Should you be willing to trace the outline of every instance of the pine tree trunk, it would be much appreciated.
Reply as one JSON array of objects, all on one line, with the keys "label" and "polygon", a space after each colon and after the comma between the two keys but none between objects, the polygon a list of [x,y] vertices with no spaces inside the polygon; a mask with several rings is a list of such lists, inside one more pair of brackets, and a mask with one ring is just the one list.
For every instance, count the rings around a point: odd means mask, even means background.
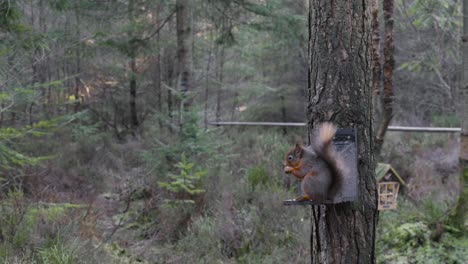
[{"label": "pine tree trunk", "polygon": [[[42,51],[45,54],[40,54],[40,57],[36,63],[38,63],[38,81],[41,86],[40,91],[41,95],[42,111],[45,115],[48,119],[47,112],[48,114],[47,96],[46,98],[47,91],[44,85],[47,81],[46,76],[47,69],[49,66],[46,59],[44,59],[43,56],[46,58],[48,57],[47,51],[43,50]],[[42,34],[46,34],[46,23],[45,4],[43,0],[40,0],[39,2],[38,31],[42,33]],[[38,52],[41,52],[39,49],[38,47]]]},{"label": "pine tree trunk", "polygon": [[462,72],[463,76],[460,91],[460,105],[461,107],[460,112],[461,128],[462,126],[460,145],[460,155],[459,159],[460,165],[460,174],[459,178],[460,184],[460,194],[455,207],[452,212],[449,219],[452,225],[462,230],[466,230],[465,223],[467,218],[468,204],[468,129],[468,0],[463,0],[463,26],[462,45],[463,67]]},{"label": "pine tree trunk", "polygon": [[[130,124],[133,134],[139,125],[137,113],[136,99],[137,95],[137,85],[136,74],[137,76],[136,67],[136,53],[135,49],[138,48],[130,42],[130,51],[129,58],[130,56],[129,66],[130,70],[129,93],[130,120]],[[132,25],[135,23],[134,12],[134,1],[130,0],[128,5],[128,11],[129,21]],[[133,41],[133,35],[130,30],[129,35],[130,41]]]},{"label": "pine tree trunk", "polygon": [[380,54],[381,50],[380,45],[380,37],[379,14],[379,0],[372,0],[372,12],[371,10],[372,18],[371,24],[372,26],[372,79],[373,101],[374,117],[377,121],[380,114],[379,103],[378,99],[379,99],[382,87],[382,66]]},{"label": "pine tree trunk", "polygon": [[[166,58],[166,63],[165,63],[167,70],[167,82],[169,87],[173,89],[174,77],[174,72],[173,57],[171,52],[169,49],[165,49],[166,53],[167,51]],[[167,101],[166,99],[167,105],[169,123],[170,121],[172,124],[173,116],[173,100],[172,91],[171,89],[167,89]],[[172,129],[170,125],[169,128],[172,132]]]},{"label": "pine tree trunk", "polygon": [[[0,106],[0,128],[4,127],[3,126],[4,118],[4,110],[5,106],[4,103],[1,103]],[[3,89],[1,90],[0,91],[2,93],[3,93]]]},{"label": "pine tree trunk", "polygon": [[385,36],[384,55],[383,74],[384,78],[383,83],[383,92],[380,96],[382,109],[382,114],[379,119],[379,126],[376,132],[375,153],[380,155],[386,132],[389,125],[393,117],[393,104],[394,100],[393,83],[393,73],[395,62],[394,58],[393,27],[394,21],[393,17],[394,9],[394,0],[383,0],[383,12],[385,24]]},{"label": "pine tree trunk", "polygon": [[217,74],[218,87],[216,97],[216,111],[215,116],[216,122],[219,122],[221,117],[221,98],[223,86],[224,78],[224,68],[225,54],[225,50],[224,46],[221,46],[220,48],[219,46],[220,52],[219,56],[218,54]]},{"label": "pine tree trunk", "polygon": [[[34,48],[33,54],[31,60],[32,77],[31,86],[34,86],[38,81],[38,64],[36,60],[36,57],[38,57],[38,49]],[[35,104],[34,100],[33,102],[29,102],[27,107],[26,107],[25,111],[27,114],[30,126],[34,122],[33,119],[33,109]],[[31,14],[31,24],[32,28],[34,28],[35,22],[35,8],[33,2],[33,1],[30,2]],[[11,120],[12,125],[14,125],[16,119],[16,115],[12,113]]]},{"label": "pine tree trunk", "polygon": [[75,11],[76,32],[77,46],[75,49],[76,70],[75,83],[75,89],[74,94],[76,102],[74,104],[74,112],[76,113],[79,111],[80,107],[80,93],[81,81],[79,75],[80,77],[81,71],[81,55],[80,40],[81,36],[80,25],[80,18],[79,13],[78,6],[79,5],[75,4],[75,8],[74,13]]},{"label": "pine tree trunk", "polygon": [[192,65],[192,38],[191,19],[190,0],[176,0],[176,18],[177,40],[177,59],[178,63],[177,67],[177,71],[179,90],[182,94],[182,98],[183,108],[186,109],[191,105],[191,100],[186,95],[187,92],[191,90],[192,82],[191,63]]},{"label": "pine tree trunk", "polygon": [[210,72],[212,57],[214,41],[213,38],[213,30],[210,30],[210,44],[208,53],[208,57],[205,75],[205,80],[204,101],[204,123],[205,131],[208,127],[208,106],[209,96],[210,76]]},{"label": "pine tree trunk", "polygon": [[372,120],[371,57],[370,1],[345,0],[341,1],[329,1],[311,0],[309,8],[309,21],[310,25],[309,52],[310,59],[307,118],[310,129],[325,121],[331,121],[340,127],[355,127],[358,131],[358,169],[359,173],[358,186],[358,196],[354,202],[341,203],[336,205],[314,206],[312,210],[311,263],[375,263],[375,232],[377,221],[377,215],[376,182],[374,172]]},{"label": "pine tree trunk", "polygon": [[[157,109],[160,114],[162,111],[162,87],[161,83],[162,79],[161,68],[161,60],[162,56],[161,55],[162,51],[161,44],[161,36],[160,32],[158,32],[156,38],[156,44],[158,52],[156,66],[155,81],[155,85],[157,100]],[[161,26],[157,22],[163,9],[162,10],[162,6],[160,3],[157,5],[155,19],[157,27]]]},{"label": "pine tree trunk", "polygon": [[129,100],[130,112],[130,121],[131,127],[133,131],[139,126],[139,123],[137,114],[137,110],[136,101],[137,95],[136,66],[136,61],[135,56],[133,53],[132,56],[130,60],[130,65],[131,73],[129,87],[130,85],[130,96]]},{"label": "pine tree trunk", "polygon": [[[164,51],[164,59],[165,63],[164,63],[166,70],[166,81],[167,85],[171,88],[175,88],[174,85],[174,64],[175,56],[172,48],[165,48]],[[166,99],[168,115],[169,122],[172,123],[173,119],[173,98],[172,91],[171,89],[167,89],[167,99]],[[173,31],[173,24],[172,19],[168,19],[168,31],[171,32]],[[172,127],[170,124],[169,129],[172,133]]]}]

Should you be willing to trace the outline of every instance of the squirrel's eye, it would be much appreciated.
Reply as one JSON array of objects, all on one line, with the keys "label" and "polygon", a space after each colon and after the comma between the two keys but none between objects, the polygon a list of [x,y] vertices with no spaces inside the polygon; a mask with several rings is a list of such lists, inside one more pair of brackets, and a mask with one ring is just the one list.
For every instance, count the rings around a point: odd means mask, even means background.
[{"label": "squirrel's eye", "polygon": [[293,156],[291,155],[290,155],[287,157],[289,161],[293,160]]}]

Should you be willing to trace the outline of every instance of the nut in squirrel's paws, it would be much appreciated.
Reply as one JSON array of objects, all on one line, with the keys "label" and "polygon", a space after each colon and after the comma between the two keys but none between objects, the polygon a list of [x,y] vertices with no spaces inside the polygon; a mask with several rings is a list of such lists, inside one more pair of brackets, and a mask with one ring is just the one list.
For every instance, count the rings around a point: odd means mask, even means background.
[{"label": "nut in squirrel's paws", "polygon": [[284,172],[287,173],[291,173],[294,169],[294,168],[290,166],[286,166],[285,168],[284,166]]},{"label": "nut in squirrel's paws", "polygon": [[309,196],[307,195],[303,195],[301,196],[300,196],[296,198],[295,199],[296,202],[309,201],[311,200]]}]

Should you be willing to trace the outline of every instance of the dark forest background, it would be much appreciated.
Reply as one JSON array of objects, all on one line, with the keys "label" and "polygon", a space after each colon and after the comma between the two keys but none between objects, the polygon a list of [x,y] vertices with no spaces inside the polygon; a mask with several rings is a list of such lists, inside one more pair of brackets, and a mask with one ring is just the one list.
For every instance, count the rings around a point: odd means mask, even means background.
[{"label": "dark forest background", "polygon": [[[281,171],[284,154],[295,142],[306,138],[306,128],[215,127],[209,121],[253,121],[304,122],[308,66],[308,0],[113,0],[101,1],[79,0],[0,0],[0,259],[6,263],[193,263],[297,263],[309,263],[310,210],[306,207],[283,207],[282,201],[295,196],[295,182]],[[468,239],[455,228],[434,238],[433,233],[447,217],[459,194],[458,167],[458,134],[439,134],[388,132],[379,162],[391,163],[407,183],[400,194],[398,210],[380,212],[377,255],[380,263],[466,263]],[[461,29],[461,2],[456,0],[395,0],[395,24],[394,115],[391,125],[445,127],[460,127],[458,95],[461,75],[460,33]]]}]

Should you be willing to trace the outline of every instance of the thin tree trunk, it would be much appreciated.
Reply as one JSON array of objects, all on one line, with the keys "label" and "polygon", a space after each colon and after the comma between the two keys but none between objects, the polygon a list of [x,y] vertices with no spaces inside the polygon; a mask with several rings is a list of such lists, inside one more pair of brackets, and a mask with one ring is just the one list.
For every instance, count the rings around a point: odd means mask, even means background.
[{"label": "thin tree trunk", "polygon": [[[156,72],[157,70],[156,77],[156,84],[155,84],[157,96],[157,109],[160,114],[162,111],[162,93],[161,89],[162,85],[161,78],[161,56],[162,55],[158,54],[157,59]],[[160,43],[160,38],[159,33],[157,37],[157,42]]]},{"label": "thin tree trunk", "polygon": [[225,53],[225,49],[223,45],[220,48],[220,52],[218,61],[218,87],[216,97],[216,111],[215,116],[216,122],[220,121],[221,115],[221,98],[223,86],[224,78],[224,69]]},{"label": "thin tree trunk", "polygon": [[177,42],[177,72],[179,83],[179,89],[183,95],[190,90],[191,82],[191,74],[190,67],[192,54],[191,43],[191,36],[190,13],[189,0],[176,0],[176,20]]},{"label": "thin tree trunk", "polygon": [[[45,86],[47,79],[46,74],[48,70],[49,65],[47,64],[48,60],[43,58],[44,55],[47,59],[49,54],[42,54],[42,55],[38,62],[38,75],[38,79],[40,86],[41,96],[40,100],[42,103],[42,111],[48,119],[48,113],[49,113],[48,109],[47,98],[47,90]],[[38,19],[39,27],[39,31],[44,34],[46,33],[47,29],[46,21],[45,6],[44,0],[39,0],[39,15]],[[44,50],[44,53],[48,52]]]},{"label": "thin tree trunk", "polygon": [[[0,128],[4,127],[3,126],[4,118],[4,108],[5,106],[3,102],[0,105]],[[4,93],[3,92],[3,88],[0,92]]]},{"label": "thin tree trunk", "polygon": [[[281,104],[281,108],[282,122],[287,122],[286,109],[285,97],[286,96],[282,95],[280,97]],[[287,128],[285,127],[283,127],[283,134],[286,135],[287,133]]]},{"label": "thin tree trunk", "polygon": [[[129,93],[129,97],[130,119],[130,127],[134,136],[139,123],[137,113],[136,96],[137,98],[137,82],[136,75],[137,77],[136,64],[136,50],[134,50],[138,48],[130,43],[130,51],[129,58],[130,56],[129,66],[130,70]],[[129,23],[133,24],[135,23],[134,12],[134,0],[130,0],[128,4],[128,9]],[[131,30],[128,33],[130,41],[134,40],[133,39],[133,35]]]},{"label": "thin tree trunk", "polygon": [[188,92],[192,90],[192,73],[191,69],[192,59],[192,40],[191,9],[189,0],[176,0],[176,20],[177,42],[177,77],[178,89],[181,93],[181,108],[179,122],[179,126],[182,128],[184,123],[184,112],[188,112],[192,102],[192,97],[187,94]]},{"label": "thin tree trunk", "polygon": [[75,8],[76,32],[76,37],[77,45],[75,49],[76,63],[75,84],[75,89],[74,94],[76,102],[75,101],[74,108],[74,112],[76,113],[79,111],[80,107],[80,99],[81,101],[80,95],[81,79],[80,81],[81,67],[81,46],[79,42],[80,42],[81,35],[80,26],[80,17],[78,8],[78,4],[75,4]]},{"label": "thin tree trunk", "polygon": [[[0,114],[0,127],[2,127],[4,122],[7,109],[3,109],[6,107],[4,102],[1,103]],[[10,55],[9,57],[8,55],[8,65],[10,69],[13,69],[14,67],[14,55]],[[8,80],[4,85],[0,85],[0,92],[3,93],[7,90],[4,88],[8,87]],[[7,75],[6,81],[7,80],[10,79]]]},{"label": "thin tree trunk", "polygon": [[[56,104],[54,114],[56,115],[60,115],[61,113],[61,107],[60,107],[62,104],[62,91],[61,89],[55,92],[55,100]],[[60,73],[61,65],[60,66],[62,60],[58,59],[56,60],[55,61],[55,76],[56,80],[62,80],[61,77],[61,71]]]},{"label": "thin tree trunk", "polygon": [[[173,60],[174,56],[172,56],[173,54],[169,49],[165,49],[166,61],[165,66],[166,64],[167,70],[167,83],[169,87],[169,89],[167,89],[167,98],[166,102],[167,104],[168,118],[170,123],[174,122],[173,121],[173,100],[172,89],[174,86],[174,67]],[[172,131],[172,126],[169,126],[170,131]]]},{"label": "thin tree trunk", "polygon": [[459,159],[460,163],[460,174],[459,178],[460,186],[460,194],[456,204],[449,218],[449,222],[454,226],[458,228],[464,232],[466,228],[465,223],[467,218],[468,204],[468,129],[468,0],[463,0],[463,26],[462,45],[461,45],[463,60],[462,85],[461,83],[460,93],[461,107],[460,112],[461,128],[462,126],[460,145],[460,155]]},{"label": "thin tree trunk", "polygon": [[205,131],[208,127],[208,107],[209,95],[210,77],[209,79],[212,57],[213,47],[214,43],[213,36],[213,30],[210,30],[210,44],[208,56],[208,60],[206,68],[205,77],[205,81],[204,102],[204,121]]},{"label": "thin tree trunk", "polygon": [[130,60],[130,67],[131,73],[129,86],[130,88],[130,96],[129,100],[130,112],[130,121],[133,132],[135,132],[135,129],[139,126],[139,122],[137,114],[137,107],[136,102],[137,94],[136,65],[136,61],[135,56],[133,53],[132,56]]},{"label": "thin tree trunk", "polygon": [[[164,51],[166,71],[166,84],[172,89],[168,89],[167,90],[167,98],[166,102],[167,104],[168,118],[170,123],[174,122],[173,121],[173,103],[172,88],[174,88],[174,63],[175,57],[172,50],[173,49],[165,48]],[[168,32],[172,32],[173,27],[173,23],[171,18],[168,21]],[[172,133],[172,127],[170,124],[169,129]]]},{"label": "thin tree trunk", "polygon": [[[34,86],[38,80],[38,66],[36,61],[37,53],[38,52],[37,48],[34,48],[33,57],[32,55],[31,61],[32,77],[31,86]],[[35,104],[34,100],[28,104],[24,110],[26,114],[25,116],[28,116],[29,124],[32,125],[33,121],[33,108]],[[34,5],[32,0],[30,1],[31,15],[31,24],[32,28],[34,28],[35,22],[35,10]],[[16,120],[16,114],[12,113],[11,120],[12,125],[14,125]]]},{"label": "thin tree trunk", "polygon": [[[63,71],[63,75],[64,75],[63,79],[65,80],[65,85],[68,89],[67,90],[64,94],[64,98],[65,102],[67,102],[69,101],[69,96],[72,94],[70,88],[71,86],[68,79],[69,75],[69,71],[67,59],[62,62]],[[67,103],[65,105],[65,113],[68,114],[69,112],[69,104]]]},{"label": "thin tree trunk", "polygon": [[[155,86],[157,98],[157,109],[160,114],[162,111],[162,105],[161,78],[161,60],[162,56],[161,55],[162,51],[161,46],[161,41],[160,32],[157,33],[156,42],[156,46],[158,51],[156,67],[156,72],[155,76],[156,76]],[[160,14],[162,11],[162,5],[158,4],[155,18],[156,22],[160,16]],[[159,27],[159,25],[157,22],[157,27]]]},{"label": "thin tree trunk", "polygon": [[384,77],[383,93],[381,96],[382,114],[376,138],[375,147],[376,154],[380,154],[385,135],[393,116],[393,104],[394,100],[393,85],[393,72],[395,63],[394,56],[393,31],[394,19],[393,21],[394,4],[394,0],[383,0],[383,12],[385,24],[385,34],[384,57],[383,73]]},{"label": "thin tree trunk", "polygon": [[[161,55],[163,51],[161,43],[161,33],[159,29],[156,38],[156,45],[158,54],[157,54],[155,71],[153,79],[156,95],[156,109],[161,116],[163,110],[162,103],[162,65],[161,61],[164,56]],[[160,2],[157,6],[154,18],[155,24],[155,28],[159,28],[160,25],[158,21],[162,12],[162,6]],[[160,128],[163,126],[161,118],[158,118],[158,124]]]},{"label": "thin tree trunk", "polygon": [[[49,85],[48,84],[46,94],[47,92],[46,98],[47,96],[47,111],[46,113],[47,117],[51,116],[52,114],[53,101],[52,98],[52,87]],[[47,65],[48,65],[47,70],[47,82],[51,82],[52,78],[52,73],[51,66],[50,66],[52,63],[49,55],[46,61]]]},{"label": "thin tree trunk", "polygon": [[13,127],[15,126],[16,122],[16,114],[13,110],[11,113],[10,120],[10,126]]},{"label": "thin tree trunk", "polygon": [[[234,93],[232,107],[231,112],[231,116],[230,120],[232,121],[236,120],[234,119],[235,117],[236,109],[238,106],[239,102],[238,98],[239,94],[236,90]],[[235,89],[239,88],[236,85]]]},{"label": "thin tree trunk", "polygon": [[378,98],[379,100],[382,87],[382,68],[380,54],[381,50],[380,49],[380,40],[379,13],[379,4],[378,0],[372,0],[372,61],[372,85],[373,97],[374,117],[380,116],[380,111],[378,111],[379,103]]},{"label": "thin tree trunk", "polygon": [[355,127],[358,132],[358,169],[359,173],[358,186],[358,196],[354,202],[348,202],[334,205],[316,206],[312,208],[311,263],[375,263],[375,232],[378,215],[377,211],[376,182],[374,175],[373,143],[372,130],[372,109],[371,64],[371,52],[370,1],[329,1],[311,0],[309,8],[309,51],[310,61],[309,70],[308,107],[307,113],[309,130],[324,121],[330,121],[341,127]]}]

